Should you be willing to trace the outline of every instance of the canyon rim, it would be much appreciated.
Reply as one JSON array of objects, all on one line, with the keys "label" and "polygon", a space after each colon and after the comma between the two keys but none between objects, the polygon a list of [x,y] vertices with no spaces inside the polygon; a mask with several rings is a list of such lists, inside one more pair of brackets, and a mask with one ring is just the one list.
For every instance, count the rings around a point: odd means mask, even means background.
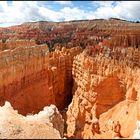
[{"label": "canyon rim", "polygon": [[57,22],[45,21],[27,22],[17,25],[6,27],[0,27],[0,113],[0,139],[37,139],[111,139],[115,138],[124,139],[122,138],[136,139],[140,138],[140,23],[116,18],[100,19],[82,20],[76,20]]}]

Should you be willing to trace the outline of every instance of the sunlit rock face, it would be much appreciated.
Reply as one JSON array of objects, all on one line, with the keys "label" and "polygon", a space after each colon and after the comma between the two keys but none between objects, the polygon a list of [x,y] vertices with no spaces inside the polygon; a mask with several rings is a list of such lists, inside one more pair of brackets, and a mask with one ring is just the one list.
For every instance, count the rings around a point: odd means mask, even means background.
[{"label": "sunlit rock face", "polygon": [[17,40],[14,39],[10,40],[6,40],[6,42],[0,41],[0,51],[7,50],[12,50],[19,47],[28,47],[37,45],[35,41],[33,40],[25,40],[27,39],[21,40]]},{"label": "sunlit rock face", "polygon": [[0,104],[3,105],[6,100],[10,102],[14,108],[18,110],[21,114],[25,115],[28,113],[36,113],[40,111],[44,106],[52,104],[56,105],[60,109],[64,109],[65,105],[67,105],[69,101],[69,96],[71,95],[72,83],[72,76],[71,72],[73,59],[74,56],[81,52],[81,49],[77,47],[68,49],[62,48],[62,50],[57,50],[51,53],[49,53],[47,45],[40,45],[25,47],[18,47],[12,50],[7,50],[0,52],[0,81],[1,79],[0,88]]},{"label": "sunlit rock face", "polygon": [[[112,59],[99,55],[93,58],[84,52],[74,57],[72,72],[74,80],[73,92],[73,96],[72,103],[69,105],[67,113],[67,132],[69,137],[73,136],[77,138],[104,138],[102,133],[100,137],[94,131],[92,127],[92,122],[98,120],[100,121],[101,130],[104,126],[106,121],[110,119],[118,121],[117,119],[121,122],[122,128],[121,133],[122,131],[123,136],[127,137],[131,136],[133,131],[135,128],[136,119],[137,119],[136,109],[133,109],[134,112],[130,111],[132,108],[136,108],[137,104],[137,97],[138,87],[137,83],[139,78],[138,73],[139,73],[138,69],[133,69],[128,66],[125,61],[116,61]],[[112,117],[117,113],[116,110],[121,114],[118,118]],[[125,112],[129,109],[129,119]],[[127,128],[124,127],[126,122],[126,124],[132,124],[129,126],[127,125]],[[122,114],[125,117],[121,118]],[[121,112],[117,109],[120,108]],[[105,113],[107,115],[101,115]],[[133,116],[133,122],[131,120]],[[112,113],[111,111],[112,108]]]},{"label": "sunlit rock face", "polygon": [[[119,138],[126,138],[139,137],[140,103],[140,99],[139,95],[140,89],[140,73],[139,69],[140,65],[140,24],[119,20],[112,19],[106,20],[98,19],[100,20],[88,20],[56,23],[50,22],[44,22],[26,23],[21,25],[4,28],[0,28],[0,100],[1,109],[3,115],[0,116],[2,121],[1,124],[1,138],[9,138],[10,136],[13,138],[62,138],[65,129],[66,137],[71,138],[99,138],[113,138],[113,130],[108,130],[107,126],[112,129],[112,121],[119,121],[121,125],[121,129]],[[57,109],[57,108],[65,115],[66,124],[63,120]],[[94,123],[99,124],[99,127],[94,128]],[[8,121],[3,119],[8,119],[9,114],[11,116]],[[5,101],[11,102],[6,104]],[[138,125],[136,127],[136,121]]]},{"label": "sunlit rock face", "polygon": [[140,137],[140,121],[137,121],[137,129],[135,130],[132,138],[135,139],[139,139]]},{"label": "sunlit rock face", "polygon": [[25,139],[51,139],[56,138],[54,139],[59,139],[63,137],[64,125],[64,121],[62,118],[62,117],[58,111],[58,109],[53,105],[48,106],[43,108],[44,109],[37,114],[33,115],[32,114],[25,116],[20,115],[16,109],[15,111],[9,102],[5,102],[5,105],[1,107],[0,108],[0,116],[1,122],[0,132],[1,130],[0,137],[2,139]]},{"label": "sunlit rock face", "polygon": [[136,82],[138,82],[134,84],[136,84],[136,89],[138,90],[137,95],[137,109],[136,107],[137,111],[137,118],[136,127],[133,133],[133,134],[132,138],[135,139],[139,139],[140,137],[140,85],[139,87],[140,77],[139,78],[138,74],[140,74],[140,70],[139,72],[138,70],[137,75],[138,77]]}]

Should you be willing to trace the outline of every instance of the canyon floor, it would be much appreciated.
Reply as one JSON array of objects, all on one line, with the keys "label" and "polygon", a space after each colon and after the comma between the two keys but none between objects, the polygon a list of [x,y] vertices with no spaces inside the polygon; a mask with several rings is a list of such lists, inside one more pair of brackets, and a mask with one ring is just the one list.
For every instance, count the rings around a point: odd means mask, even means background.
[{"label": "canyon floor", "polygon": [[37,139],[114,139],[112,138],[127,139],[140,138],[140,63],[140,23],[136,23],[118,19],[109,19],[107,20],[100,19],[96,20],[88,20],[64,22],[45,22],[25,23],[20,25],[4,28],[0,28],[0,99],[0,139],[27,139],[29,138]]}]

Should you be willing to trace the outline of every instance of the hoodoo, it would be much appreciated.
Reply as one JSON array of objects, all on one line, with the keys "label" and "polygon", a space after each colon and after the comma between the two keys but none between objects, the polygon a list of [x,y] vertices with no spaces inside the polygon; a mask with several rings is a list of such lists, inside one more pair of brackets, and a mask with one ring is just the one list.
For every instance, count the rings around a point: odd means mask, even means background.
[{"label": "hoodoo", "polygon": [[89,20],[62,22],[45,22],[25,23],[17,26],[13,26],[5,28],[0,28],[0,103],[0,130],[0,138],[5,138],[61,138],[98,139],[107,138],[139,138],[140,116],[140,43],[140,23],[134,23],[122,20],[113,19],[105,20],[97,19],[99,20]]}]

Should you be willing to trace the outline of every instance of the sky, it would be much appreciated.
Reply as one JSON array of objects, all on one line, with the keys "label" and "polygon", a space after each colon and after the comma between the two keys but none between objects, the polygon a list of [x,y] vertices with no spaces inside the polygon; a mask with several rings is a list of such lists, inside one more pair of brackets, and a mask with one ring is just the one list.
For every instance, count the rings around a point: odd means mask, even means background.
[{"label": "sky", "polygon": [[139,14],[140,8],[140,1],[0,1],[0,27],[4,27],[16,25],[21,24],[25,22],[46,21],[53,21],[57,22],[62,21],[79,20],[84,19],[98,19],[102,18],[103,19],[107,19],[112,17],[117,18],[134,21],[140,21],[140,12]]}]

